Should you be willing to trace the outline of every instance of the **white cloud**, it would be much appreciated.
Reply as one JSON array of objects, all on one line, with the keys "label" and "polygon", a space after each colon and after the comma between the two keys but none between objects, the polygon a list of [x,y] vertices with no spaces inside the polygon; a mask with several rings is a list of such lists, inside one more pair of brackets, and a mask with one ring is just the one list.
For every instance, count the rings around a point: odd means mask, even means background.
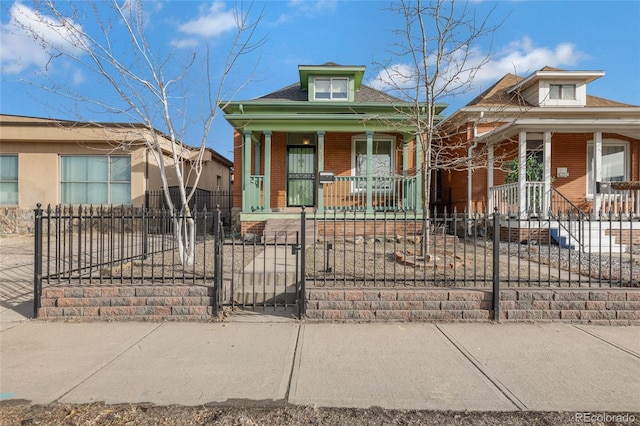
[{"label": "white cloud", "polygon": [[40,14],[30,8],[19,3],[14,3],[9,12],[10,18],[7,24],[0,24],[0,65],[2,73],[17,74],[33,66],[41,69],[46,67],[50,61],[51,55],[60,52],[76,55],[81,54],[80,46],[85,42],[77,30],[81,30],[80,26],[70,21],[62,24],[54,19]]},{"label": "white cloud", "polygon": [[[547,66],[560,68],[574,66],[587,55],[578,50],[573,43],[560,43],[553,47],[536,47],[530,38],[526,37],[510,43],[490,56],[486,62],[486,53],[476,49],[470,50],[462,71],[456,68],[460,63],[455,61],[460,58],[455,55],[451,56],[449,63],[442,64],[449,68],[441,71],[443,77],[449,80],[450,84],[468,89],[470,80],[473,86],[478,87],[493,83],[508,73],[513,73],[523,76]],[[383,90],[404,89],[415,87],[411,70],[412,65],[404,64],[395,64],[380,72],[370,83],[373,87]]]},{"label": "white cloud", "polygon": [[512,42],[507,46],[494,54],[486,65],[480,70],[476,76],[476,82],[491,82],[496,80],[508,73],[513,73],[524,76],[545,66],[558,67],[571,67],[576,65],[581,60],[587,56],[578,50],[574,44],[570,43],[561,43],[552,48],[546,47],[536,47],[530,38],[526,37],[521,40],[517,40]]},{"label": "white cloud", "polygon": [[187,38],[185,39],[175,39],[170,42],[171,46],[179,49],[182,48],[191,48],[196,47],[199,43],[197,39],[191,38]]},{"label": "white cloud", "polygon": [[318,0],[314,1],[302,0],[289,0],[289,6],[297,9],[301,12],[306,14],[329,13],[334,13],[336,9],[337,5],[337,0]]},{"label": "white cloud", "polygon": [[236,27],[237,25],[234,10],[225,10],[225,3],[219,1],[212,4],[206,13],[179,26],[178,29],[183,33],[205,37],[216,37]]}]

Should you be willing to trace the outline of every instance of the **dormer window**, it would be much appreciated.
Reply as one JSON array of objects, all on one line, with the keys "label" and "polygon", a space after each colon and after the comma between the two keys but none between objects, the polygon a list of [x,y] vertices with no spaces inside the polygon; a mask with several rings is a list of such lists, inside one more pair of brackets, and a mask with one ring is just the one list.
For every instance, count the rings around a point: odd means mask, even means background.
[{"label": "dormer window", "polygon": [[315,78],[315,99],[320,100],[341,100],[348,99],[348,78],[326,78]]},{"label": "dormer window", "polygon": [[576,84],[550,84],[549,98],[552,100],[576,100]]}]

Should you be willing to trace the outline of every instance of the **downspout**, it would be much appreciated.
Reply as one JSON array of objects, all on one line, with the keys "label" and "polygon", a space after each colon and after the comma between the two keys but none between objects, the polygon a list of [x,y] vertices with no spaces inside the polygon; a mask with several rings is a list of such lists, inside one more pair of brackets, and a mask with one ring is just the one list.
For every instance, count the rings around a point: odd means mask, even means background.
[{"label": "downspout", "polygon": [[[472,205],[472,176],[471,159],[473,154],[473,150],[478,147],[478,141],[476,140],[477,134],[477,120],[473,125],[473,144],[469,147],[468,152],[468,172],[467,195],[467,202],[468,204],[467,209],[467,213],[471,215]],[[482,119],[485,113],[481,111],[479,119]]]}]

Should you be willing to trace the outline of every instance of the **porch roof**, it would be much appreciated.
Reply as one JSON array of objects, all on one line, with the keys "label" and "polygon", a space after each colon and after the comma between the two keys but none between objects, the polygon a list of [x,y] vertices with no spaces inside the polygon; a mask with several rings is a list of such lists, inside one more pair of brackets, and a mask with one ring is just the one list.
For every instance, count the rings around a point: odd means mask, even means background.
[{"label": "porch roof", "polygon": [[520,131],[539,132],[550,131],[556,133],[587,133],[596,132],[615,133],[632,138],[640,140],[640,108],[637,108],[637,116],[629,118],[614,118],[592,119],[594,118],[580,119],[571,117],[565,118],[524,118],[518,119],[497,129],[478,136],[476,140],[480,142],[488,142],[492,140],[498,135],[501,140],[507,138],[516,134]]}]

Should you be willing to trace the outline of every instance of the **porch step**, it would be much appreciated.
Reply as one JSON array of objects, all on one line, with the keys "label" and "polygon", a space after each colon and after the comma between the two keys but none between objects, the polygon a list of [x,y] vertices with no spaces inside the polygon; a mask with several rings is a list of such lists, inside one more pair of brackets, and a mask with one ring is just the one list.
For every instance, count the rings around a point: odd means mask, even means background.
[{"label": "porch step", "polygon": [[159,320],[213,320],[213,287],[176,285],[141,285],[137,286],[111,285],[104,286],[78,286],[52,287],[43,289],[38,315],[40,318],[57,319],[83,318],[87,319],[130,320],[152,321]]},{"label": "porch step", "polygon": [[[299,218],[295,219],[268,219],[266,222],[263,237],[265,243],[290,244],[296,244],[296,238],[301,238],[301,221]],[[313,221],[307,220],[305,225],[306,239],[305,244],[308,245],[313,243],[314,239],[315,230]]]},{"label": "porch step", "polygon": [[624,253],[627,249],[626,245],[615,243],[615,236],[606,235],[606,229],[602,228],[600,224],[591,222],[587,222],[582,230],[577,229],[569,231],[566,227],[561,226],[557,228],[551,228],[551,237],[562,247],[574,250],[581,250],[586,253]]}]

